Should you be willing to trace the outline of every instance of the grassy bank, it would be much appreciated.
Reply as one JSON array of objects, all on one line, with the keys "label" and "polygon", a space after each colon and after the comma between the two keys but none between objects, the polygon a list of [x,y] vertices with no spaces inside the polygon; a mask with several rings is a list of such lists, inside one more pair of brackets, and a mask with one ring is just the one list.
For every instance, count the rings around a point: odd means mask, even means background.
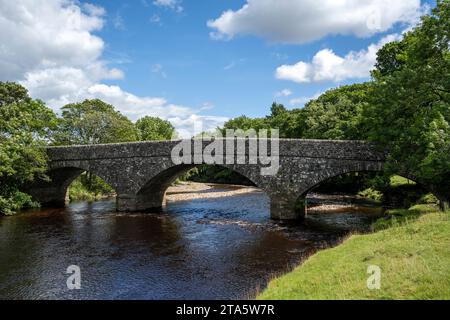
[{"label": "grassy bank", "polygon": [[[258,299],[411,299],[450,299],[450,210],[445,213],[439,212],[435,207],[425,206],[416,206],[408,210],[394,210],[390,212],[390,217],[380,220],[374,224],[375,233],[367,235],[355,235],[351,237],[338,247],[322,251],[312,256],[302,265],[290,273],[286,275],[271,281],[267,289],[259,295]],[[368,290],[367,281],[370,275],[366,272],[371,264],[381,267],[381,290]]]}]

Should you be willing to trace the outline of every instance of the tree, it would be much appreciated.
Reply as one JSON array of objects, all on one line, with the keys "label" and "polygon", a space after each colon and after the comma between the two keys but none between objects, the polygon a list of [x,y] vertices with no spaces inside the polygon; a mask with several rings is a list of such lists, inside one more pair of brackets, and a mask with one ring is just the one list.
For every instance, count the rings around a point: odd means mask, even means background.
[{"label": "tree", "polygon": [[376,69],[373,73],[374,83],[371,100],[365,112],[365,117],[368,121],[368,129],[369,138],[390,151],[386,167],[388,173],[401,173],[407,176],[415,177],[418,181],[433,187],[442,200],[450,200],[450,55],[449,49],[450,37],[450,0],[440,0],[431,14],[422,18],[421,24],[405,35],[403,40],[386,45],[378,54]]},{"label": "tree", "polygon": [[36,205],[32,200],[30,196],[22,192],[23,186],[39,178],[46,179],[45,172],[47,168],[47,159],[45,151],[42,146],[46,144],[56,124],[56,116],[42,101],[30,99],[26,89],[19,84],[8,82],[0,82],[0,213],[5,214],[12,214],[23,208]]},{"label": "tree", "polygon": [[274,102],[271,108],[271,116],[266,117],[265,121],[268,128],[275,129],[279,129],[280,138],[302,138],[305,126],[304,110],[300,109],[288,110],[281,104]]},{"label": "tree", "polygon": [[54,143],[58,145],[69,145],[78,144],[82,145],[127,142],[137,141],[137,131],[132,122],[118,111],[115,110],[113,106],[97,99],[93,100],[86,100],[80,103],[66,105],[62,109],[62,119],[60,120],[59,129],[54,138]]},{"label": "tree", "polygon": [[[86,100],[80,103],[68,104],[62,108],[62,117],[59,121],[58,132],[53,136],[54,144],[59,145],[79,145],[102,144],[138,141],[138,133],[132,122],[118,111],[111,105],[104,102],[98,99]],[[87,173],[77,179],[87,191],[96,195],[106,193],[111,193],[111,188],[99,177],[98,177],[87,171]]]},{"label": "tree", "polygon": [[250,118],[244,115],[230,120],[225,123],[223,127],[223,130],[229,129],[230,130],[241,130],[246,131],[252,129],[258,131],[262,129],[268,129],[267,122],[266,124],[265,119],[259,118]]},{"label": "tree", "polygon": [[326,139],[349,140],[359,140],[367,138],[366,131],[363,127],[362,122],[362,113],[368,102],[368,93],[370,89],[370,82],[363,84],[356,84],[342,87],[330,90],[323,94],[318,98],[307,103],[304,109],[304,126],[303,137],[307,139]]},{"label": "tree", "polygon": [[173,138],[176,133],[175,129],[169,121],[165,120],[155,117],[146,116],[138,120],[135,125],[137,129],[138,135],[140,141],[154,141],[169,140]]}]

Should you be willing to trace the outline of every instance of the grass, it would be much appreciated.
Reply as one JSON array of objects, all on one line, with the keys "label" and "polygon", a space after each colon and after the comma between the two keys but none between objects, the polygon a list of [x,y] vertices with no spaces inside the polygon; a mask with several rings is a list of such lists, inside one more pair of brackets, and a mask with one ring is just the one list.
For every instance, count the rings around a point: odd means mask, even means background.
[{"label": "grass", "polygon": [[101,200],[105,196],[100,194],[96,194],[86,189],[81,182],[77,179],[70,185],[69,190],[69,198],[71,202],[76,201],[86,201],[91,202]]},{"label": "grass", "polygon": [[[257,299],[287,300],[330,299],[335,300],[390,299],[406,300],[413,299],[450,299],[450,211],[439,213],[435,207],[420,205],[407,210],[395,210],[390,212],[389,219],[375,223],[374,229],[380,231],[367,235],[353,235],[338,247],[322,251],[309,258],[305,263],[288,274],[270,282],[267,289],[259,295]],[[381,290],[371,290],[367,289],[367,281],[370,275],[366,272],[371,265],[379,266],[381,270]]]},{"label": "grass", "polygon": [[405,185],[416,185],[416,183],[415,182],[403,177],[394,175],[390,179],[390,186],[393,187],[397,187]]}]

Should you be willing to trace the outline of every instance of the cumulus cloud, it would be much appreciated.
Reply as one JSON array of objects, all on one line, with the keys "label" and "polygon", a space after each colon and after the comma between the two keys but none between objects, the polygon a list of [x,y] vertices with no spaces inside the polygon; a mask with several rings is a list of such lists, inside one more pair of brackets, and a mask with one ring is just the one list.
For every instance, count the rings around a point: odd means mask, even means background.
[{"label": "cumulus cloud", "polygon": [[99,98],[114,105],[123,113],[133,120],[146,115],[157,116],[168,120],[173,119],[175,125],[184,130],[194,119],[203,120],[210,126],[221,125],[226,119],[219,117],[196,116],[197,109],[171,104],[163,98],[155,97],[139,97],[123,90],[118,86],[105,85],[101,81],[108,80],[121,79],[125,76],[121,70],[109,67],[101,58],[105,44],[101,38],[92,33],[103,28],[105,9],[91,4],[82,4],[74,0],[48,0],[44,1],[26,0],[0,0],[0,81],[18,81],[30,91],[31,96],[44,100],[56,111],[65,104],[94,98]]},{"label": "cumulus cloud", "polygon": [[65,65],[76,66],[84,66],[97,62],[104,48],[104,42],[98,37],[91,32],[101,29],[104,21],[101,17],[104,12],[94,5],[84,6],[84,10],[72,2],[56,0],[41,1],[25,0],[10,1],[6,0],[0,0],[0,67],[1,73],[0,77],[8,79],[16,79],[31,70]]},{"label": "cumulus cloud", "polygon": [[282,80],[288,80],[300,83],[322,82],[325,81],[338,82],[350,79],[355,79],[366,78],[370,76],[370,71],[373,69],[376,62],[377,52],[384,44],[400,39],[401,35],[394,34],[382,38],[378,43],[370,45],[368,48],[357,52],[352,51],[343,57],[337,55],[330,49],[324,49],[316,53],[311,62],[307,62],[301,61],[293,65],[283,65],[277,68],[276,73],[276,78]]},{"label": "cumulus cloud", "polygon": [[239,34],[249,34],[259,36],[274,42],[301,44],[317,40],[329,35],[354,35],[360,37],[368,37],[380,32],[385,32],[398,23],[413,23],[423,13],[420,0],[404,0],[400,1],[382,0],[322,0],[318,6],[317,0],[247,0],[246,4],[238,10],[234,11],[230,10],[223,12],[219,18],[207,22],[208,26],[214,30],[210,34],[213,39],[229,39]]}]

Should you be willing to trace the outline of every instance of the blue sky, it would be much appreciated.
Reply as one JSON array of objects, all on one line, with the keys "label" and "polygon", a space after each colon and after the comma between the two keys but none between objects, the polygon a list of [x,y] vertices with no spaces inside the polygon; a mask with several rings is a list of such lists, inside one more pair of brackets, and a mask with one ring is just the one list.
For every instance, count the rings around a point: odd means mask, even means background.
[{"label": "blue sky", "polygon": [[[271,103],[276,100],[289,108],[300,107],[310,98],[338,85],[366,81],[373,63],[375,52],[384,42],[401,38],[401,32],[415,24],[419,15],[434,5],[434,1],[406,0],[402,1],[368,0],[363,1],[259,0],[139,0],[117,1],[93,0],[86,1],[52,0],[43,1],[21,0],[15,2],[0,0],[0,41],[4,50],[0,50],[0,80],[21,81],[34,96],[43,99],[56,110],[65,103],[86,98],[98,97],[116,105],[120,110],[134,120],[144,115],[156,115],[170,120],[180,129],[186,128],[195,120],[203,120],[213,127],[230,118],[244,114],[250,116],[264,116],[268,114]],[[17,40],[10,40],[7,30],[16,30]],[[15,24],[22,19],[26,26]],[[39,40],[36,44],[30,43],[35,38]],[[73,19],[77,24],[66,24]]]}]

